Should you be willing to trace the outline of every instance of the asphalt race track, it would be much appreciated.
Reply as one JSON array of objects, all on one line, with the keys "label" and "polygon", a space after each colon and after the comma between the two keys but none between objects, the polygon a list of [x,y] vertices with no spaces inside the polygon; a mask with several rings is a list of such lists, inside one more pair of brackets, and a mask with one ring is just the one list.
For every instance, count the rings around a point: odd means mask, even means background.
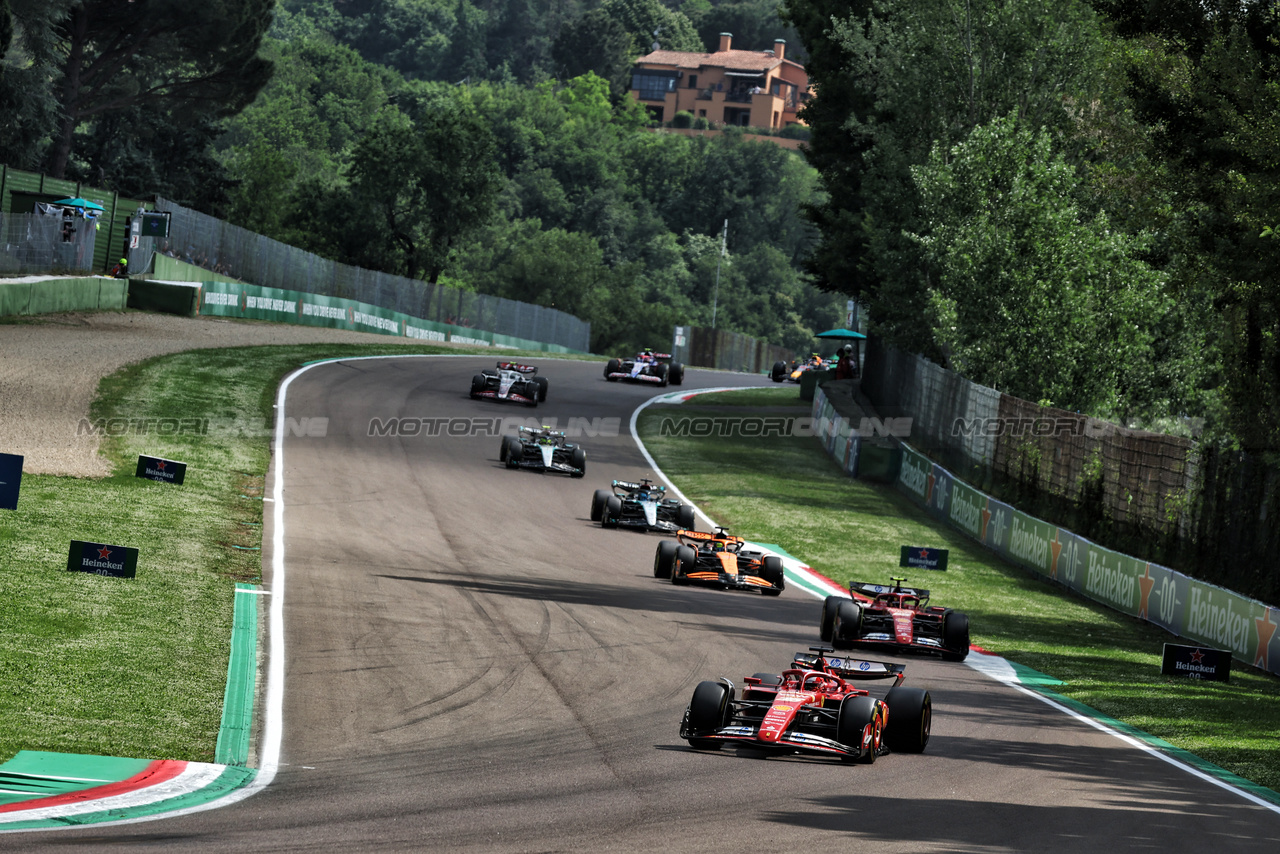
[{"label": "asphalt race track", "polygon": [[[696,753],[677,737],[680,717],[698,680],[783,668],[792,653],[815,643],[819,601],[791,587],[779,598],[672,585],[651,576],[658,534],[603,530],[587,519],[592,492],[614,478],[639,478],[649,472],[627,429],[631,412],[660,389],[602,380],[600,363],[538,361],[551,386],[547,402],[536,409],[467,399],[470,377],[493,357],[356,360],[315,366],[291,382],[286,407],[289,416],[330,419],[325,438],[287,437],[273,476],[284,478],[285,680],[280,768],[267,790],[220,809],[145,823],[0,836],[2,850],[115,851],[657,851],[1092,852],[1103,842],[1116,851],[1280,851],[1280,815],[1177,768],[960,664],[906,657],[908,683],[933,692],[934,734],[924,755],[884,755],[872,767],[798,757],[771,758],[741,749]],[[495,417],[618,418],[618,435],[581,438],[589,456],[586,479],[508,470],[498,463],[498,436],[369,436],[370,418]],[[683,388],[767,384],[763,377],[689,370]]]}]

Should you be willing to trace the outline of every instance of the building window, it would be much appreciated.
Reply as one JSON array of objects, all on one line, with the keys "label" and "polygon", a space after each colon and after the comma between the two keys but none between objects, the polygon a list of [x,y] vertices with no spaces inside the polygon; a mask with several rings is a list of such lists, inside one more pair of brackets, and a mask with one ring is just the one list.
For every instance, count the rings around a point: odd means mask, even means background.
[{"label": "building window", "polygon": [[688,79],[688,88],[692,89],[697,88],[697,75],[690,75]]},{"label": "building window", "polygon": [[675,91],[678,80],[674,72],[649,72],[641,71],[633,74],[632,83],[632,88],[638,91],[638,97],[642,100],[663,101],[667,93]]}]

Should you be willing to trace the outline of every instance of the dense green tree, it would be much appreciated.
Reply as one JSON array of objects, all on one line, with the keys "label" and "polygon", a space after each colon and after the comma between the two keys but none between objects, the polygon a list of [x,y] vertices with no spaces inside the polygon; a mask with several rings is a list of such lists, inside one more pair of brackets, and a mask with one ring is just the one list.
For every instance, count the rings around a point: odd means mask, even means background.
[{"label": "dense green tree", "polygon": [[553,71],[558,78],[566,79],[592,72],[608,82],[610,93],[615,100],[624,97],[629,88],[634,57],[632,53],[632,38],[622,22],[612,17],[602,9],[589,11],[579,19],[566,22],[561,28],[552,47]]},{"label": "dense green tree", "polygon": [[[101,116],[133,109],[135,123],[156,116],[156,130],[168,125],[198,127],[208,120],[235,114],[249,103],[270,77],[271,65],[256,54],[271,21],[275,0],[208,0],[194,5],[183,0],[149,0],[133,3],[116,0],[78,0],[60,6],[52,16],[46,11],[19,19],[24,29],[48,29],[36,36],[56,45],[47,69],[60,120],[47,131],[52,140],[46,160],[46,171],[55,177],[66,176],[78,141],[97,132],[93,123]],[[168,144],[153,133],[154,149]],[[86,168],[93,171],[102,164],[89,163]]]},{"label": "dense green tree", "polygon": [[632,37],[632,55],[637,56],[649,53],[655,40],[665,50],[701,52],[706,49],[688,18],[681,12],[673,10],[662,4],[661,0],[603,0],[600,7],[608,16],[622,23]]},{"label": "dense green tree", "polygon": [[701,41],[710,50],[718,44],[720,32],[732,34],[732,48],[745,50],[770,50],[774,48],[775,39],[786,40],[786,57],[803,64],[805,60],[805,48],[795,28],[783,22],[779,15],[779,3],[775,0],[737,0],[708,6],[705,10],[695,12],[686,5],[682,9],[695,26]]}]

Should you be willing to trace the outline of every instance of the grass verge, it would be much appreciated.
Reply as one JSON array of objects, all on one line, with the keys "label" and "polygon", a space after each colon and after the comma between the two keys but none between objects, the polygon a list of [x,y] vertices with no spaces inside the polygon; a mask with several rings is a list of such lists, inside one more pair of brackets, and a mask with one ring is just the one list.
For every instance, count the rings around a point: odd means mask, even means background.
[{"label": "grass verge", "polygon": [[[454,348],[398,344],[273,346],[203,350],[158,357],[126,367],[101,381],[90,420],[107,419],[106,425],[146,425],[146,419],[166,419],[167,428],[132,426],[102,440],[101,453],[113,464],[114,476],[102,479],[25,475],[17,511],[0,512],[0,750],[0,762],[22,749],[117,756],[213,761],[223,703],[236,581],[260,580],[264,477],[269,463],[274,396],[281,378],[305,362],[322,358],[417,353],[460,353]],[[137,547],[141,551],[136,579],[118,579],[65,571],[71,539]],[[189,465],[185,483],[176,487],[134,477],[138,454],[181,460]],[[485,358],[547,358],[547,353],[484,352]]]},{"label": "grass verge", "polygon": [[[887,581],[897,570],[900,545],[950,548],[949,570],[944,573],[920,573],[911,580],[931,590],[933,602],[969,612],[974,644],[1064,681],[1055,691],[1200,757],[1257,784],[1280,792],[1280,679],[1236,662],[1228,685],[1160,676],[1162,644],[1175,638],[1160,629],[1111,610],[1042,581],[929,517],[894,489],[847,478],[814,438],[725,436],[697,438],[660,435],[663,418],[725,416],[725,405],[744,400],[743,407],[778,406],[795,397],[794,386],[755,392],[706,395],[681,406],[651,406],[642,414],[637,429],[656,461],[688,497],[733,532],[757,541],[775,543],[843,585],[852,580]],[[814,638],[821,607],[814,599]]]}]

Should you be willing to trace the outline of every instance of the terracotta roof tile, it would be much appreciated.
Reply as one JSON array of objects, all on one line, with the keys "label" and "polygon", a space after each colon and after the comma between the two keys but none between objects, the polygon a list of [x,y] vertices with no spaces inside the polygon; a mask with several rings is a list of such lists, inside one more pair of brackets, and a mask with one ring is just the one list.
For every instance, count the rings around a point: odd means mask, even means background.
[{"label": "terracotta roof tile", "polygon": [[741,50],[731,50],[712,53],[703,53],[661,50],[655,51],[636,60],[639,63],[670,65],[680,69],[695,70],[702,67],[716,67],[739,71],[758,71],[762,73],[780,65],[783,61],[776,58],[773,52]]}]

